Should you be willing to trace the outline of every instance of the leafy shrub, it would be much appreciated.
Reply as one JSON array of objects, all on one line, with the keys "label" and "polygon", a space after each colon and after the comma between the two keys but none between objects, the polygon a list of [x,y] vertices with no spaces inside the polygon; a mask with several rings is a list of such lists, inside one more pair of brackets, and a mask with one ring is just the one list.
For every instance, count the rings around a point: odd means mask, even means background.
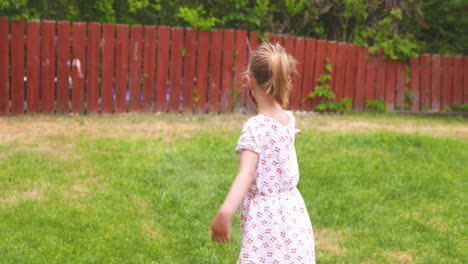
[{"label": "leafy shrub", "polygon": [[368,110],[372,112],[378,112],[382,113],[387,111],[386,106],[387,102],[382,100],[367,100],[366,102]]}]

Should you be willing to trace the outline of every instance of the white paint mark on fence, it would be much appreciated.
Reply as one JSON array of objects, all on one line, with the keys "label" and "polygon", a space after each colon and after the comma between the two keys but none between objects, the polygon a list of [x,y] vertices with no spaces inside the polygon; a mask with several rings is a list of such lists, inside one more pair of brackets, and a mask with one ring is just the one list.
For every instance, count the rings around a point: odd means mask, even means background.
[{"label": "white paint mark on fence", "polygon": [[77,67],[78,75],[80,78],[84,78],[81,68],[81,63],[79,59],[73,59],[72,66],[72,67],[75,66]]}]

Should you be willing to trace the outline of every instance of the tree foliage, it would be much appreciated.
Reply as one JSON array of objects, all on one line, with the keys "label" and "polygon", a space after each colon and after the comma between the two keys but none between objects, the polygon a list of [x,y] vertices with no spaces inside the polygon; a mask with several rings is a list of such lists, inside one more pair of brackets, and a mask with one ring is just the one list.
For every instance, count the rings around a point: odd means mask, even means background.
[{"label": "tree foliage", "polygon": [[377,48],[384,48],[386,55],[393,58],[404,58],[424,52],[456,54],[468,54],[468,1],[464,0],[296,0],[222,0],[218,1],[184,0],[0,0],[0,16],[8,16],[12,18],[65,20],[78,21],[97,21],[111,23],[170,25],[175,26],[188,26],[206,30],[216,27],[221,28],[242,28],[254,31],[290,34],[355,43],[361,46],[369,46]]}]

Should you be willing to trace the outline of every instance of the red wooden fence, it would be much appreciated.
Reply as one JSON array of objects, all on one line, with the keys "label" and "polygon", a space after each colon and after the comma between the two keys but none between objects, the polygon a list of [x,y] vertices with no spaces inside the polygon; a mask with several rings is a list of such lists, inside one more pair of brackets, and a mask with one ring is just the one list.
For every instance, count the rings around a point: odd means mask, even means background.
[{"label": "red wooden fence", "polygon": [[[250,51],[256,48],[261,42],[257,33],[244,30],[224,30],[200,31],[193,29],[162,26],[120,25],[96,23],[10,20],[6,18],[0,18],[0,115],[41,112],[46,113],[119,113],[131,111],[185,113],[226,112],[254,112],[254,107],[248,97],[242,78]],[[319,102],[307,97],[319,84],[317,80],[325,71],[325,63],[330,63],[332,79],[327,82],[339,101],[343,98],[352,98],[354,111],[364,111],[368,100],[386,100],[388,110],[403,110],[422,111],[431,109],[439,111],[453,104],[468,104],[468,57],[424,54],[406,61],[385,59],[382,50],[374,54],[367,48],[345,43],[307,38],[269,34],[268,39],[274,43],[280,43],[298,61],[297,72],[293,77],[293,87],[289,108],[295,110],[313,111]],[[409,89],[415,96],[406,98]]]}]

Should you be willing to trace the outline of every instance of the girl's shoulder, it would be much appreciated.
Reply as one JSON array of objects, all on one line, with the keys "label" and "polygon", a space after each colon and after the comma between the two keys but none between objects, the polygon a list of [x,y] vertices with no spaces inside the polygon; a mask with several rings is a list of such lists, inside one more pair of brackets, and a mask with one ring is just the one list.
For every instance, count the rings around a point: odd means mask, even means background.
[{"label": "girl's shoulder", "polygon": [[244,129],[247,128],[253,129],[254,128],[258,129],[259,127],[263,127],[263,126],[265,122],[264,117],[260,115],[256,115],[251,117],[243,124]]}]

